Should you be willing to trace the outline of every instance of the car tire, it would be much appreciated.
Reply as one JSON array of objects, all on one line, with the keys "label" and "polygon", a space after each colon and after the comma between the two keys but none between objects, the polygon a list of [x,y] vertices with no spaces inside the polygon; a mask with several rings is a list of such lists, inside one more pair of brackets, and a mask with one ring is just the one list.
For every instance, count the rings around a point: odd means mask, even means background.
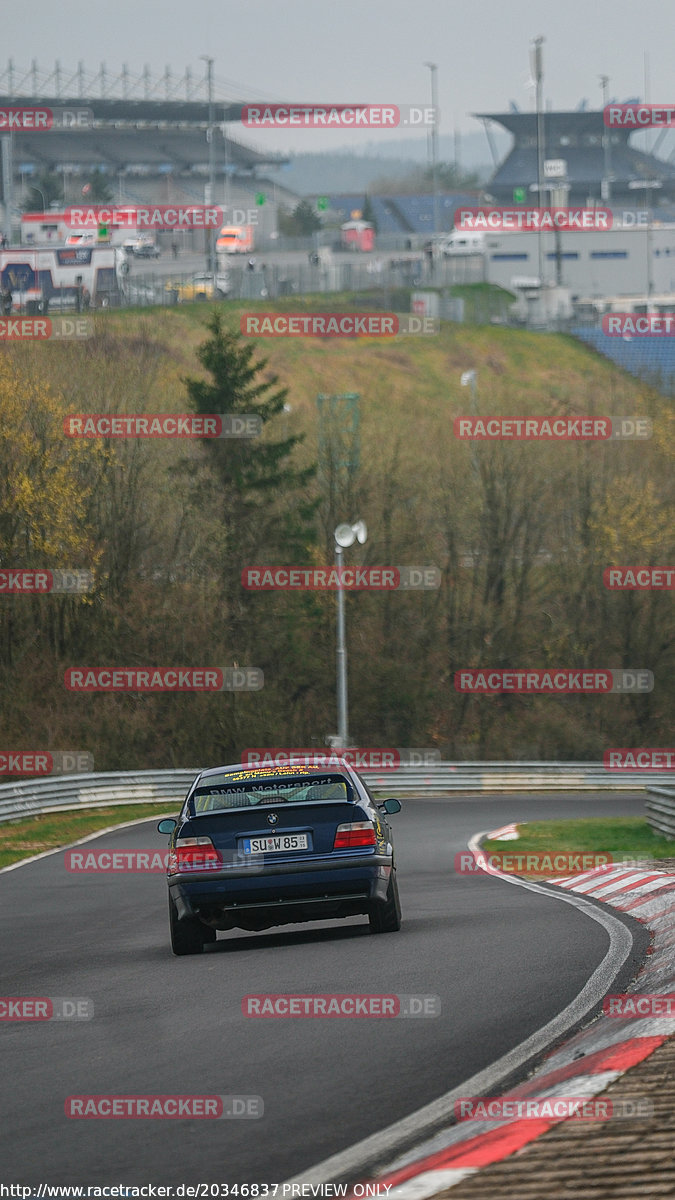
[{"label": "car tire", "polygon": [[178,920],[176,909],[172,899],[169,894],[169,918],[171,942],[171,947],[174,955],[179,956],[202,953],[205,943],[216,941],[216,931],[205,926],[197,919]]},{"label": "car tire", "polygon": [[369,915],[369,923],[371,932],[376,933],[394,932],[400,930],[402,921],[400,902],[397,883],[395,869],[392,869],[390,877],[385,900],[373,902]]}]

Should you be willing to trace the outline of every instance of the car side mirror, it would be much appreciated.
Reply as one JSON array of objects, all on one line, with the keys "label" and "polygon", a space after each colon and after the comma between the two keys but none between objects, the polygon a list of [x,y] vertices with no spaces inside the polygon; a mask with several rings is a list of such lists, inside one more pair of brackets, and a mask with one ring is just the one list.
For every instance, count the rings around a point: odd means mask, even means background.
[{"label": "car side mirror", "polygon": [[157,828],[159,832],[168,835],[172,834],[177,825],[177,821],[172,818],[163,818],[158,824]]},{"label": "car side mirror", "polygon": [[388,798],[378,805],[380,809],[389,814],[398,813],[401,809],[401,804],[399,800],[395,798]]}]

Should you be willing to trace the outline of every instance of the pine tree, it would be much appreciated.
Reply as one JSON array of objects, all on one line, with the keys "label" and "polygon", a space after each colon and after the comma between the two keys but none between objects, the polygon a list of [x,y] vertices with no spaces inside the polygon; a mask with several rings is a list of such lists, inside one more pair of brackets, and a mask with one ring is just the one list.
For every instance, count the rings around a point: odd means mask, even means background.
[{"label": "pine tree", "polygon": [[317,503],[308,490],[316,472],[315,464],[299,468],[292,459],[304,436],[291,435],[274,441],[267,427],[284,412],[289,389],[277,386],[279,377],[260,378],[267,365],[267,359],[254,359],[255,347],[238,333],[226,330],[221,314],[215,311],[207,324],[211,336],[198,348],[197,357],[212,378],[208,380],[188,378],[184,380],[194,411],[199,414],[258,415],[262,421],[262,436],[252,439],[202,439],[213,468],[213,478],[221,497],[225,549],[221,569],[227,617],[234,644],[240,648],[246,640],[245,623],[250,596],[240,584],[243,568],[267,563],[307,563],[309,551],[315,540],[314,519]]}]

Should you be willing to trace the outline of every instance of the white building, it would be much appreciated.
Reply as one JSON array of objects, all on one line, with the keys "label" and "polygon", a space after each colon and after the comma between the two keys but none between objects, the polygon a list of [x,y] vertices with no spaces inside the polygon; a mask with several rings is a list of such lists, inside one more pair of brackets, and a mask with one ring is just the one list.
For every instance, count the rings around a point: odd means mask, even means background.
[{"label": "white building", "polygon": [[649,225],[621,225],[605,231],[551,232],[509,232],[470,234],[457,230],[448,238],[443,251],[447,257],[482,254],[486,281],[510,289],[514,278],[528,277],[535,283],[539,278],[539,240],[541,236],[544,286],[557,285],[569,289],[573,296],[593,297],[675,292],[675,224],[654,224]]}]

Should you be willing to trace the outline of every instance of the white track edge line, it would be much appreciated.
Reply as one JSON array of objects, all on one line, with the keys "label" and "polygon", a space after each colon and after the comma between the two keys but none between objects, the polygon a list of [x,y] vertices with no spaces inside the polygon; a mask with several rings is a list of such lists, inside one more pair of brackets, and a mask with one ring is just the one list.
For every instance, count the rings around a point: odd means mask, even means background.
[{"label": "white track edge line", "polygon": [[[612,981],[627,959],[633,945],[633,939],[626,926],[612,911],[598,908],[583,897],[563,890],[551,891],[533,882],[489,870],[504,881],[573,905],[605,928],[610,940],[608,951],[579,994],[555,1017],[528,1038],[488,1067],[434,1101],[384,1129],[360,1141],[285,1181],[285,1184],[314,1184],[332,1182],[339,1175],[364,1169],[368,1162],[395,1152],[401,1142],[420,1137],[445,1117],[450,1119],[455,1099],[468,1095],[479,1095],[499,1082],[544,1050],[584,1017],[606,993]],[[467,844],[474,855],[480,852],[480,840],[487,835],[484,831],[473,836]]]},{"label": "white track edge line", "polygon": [[15,870],[24,866],[90,841],[114,831],[127,828],[156,819],[160,820],[167,816],[174,816],[174,812],[169,813],[160,813],[107,827],[90,834],[78,840],[21,860],[0,869],[0,874]]}]

